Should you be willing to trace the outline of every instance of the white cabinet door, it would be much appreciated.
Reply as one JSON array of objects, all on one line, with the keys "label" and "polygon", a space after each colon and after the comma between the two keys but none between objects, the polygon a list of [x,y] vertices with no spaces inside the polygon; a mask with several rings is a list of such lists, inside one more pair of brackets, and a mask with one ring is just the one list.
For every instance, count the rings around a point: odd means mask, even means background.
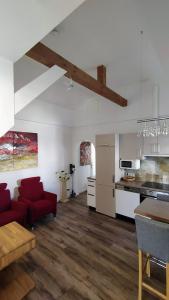
[{"label": "white cabinet door", "polygon": [[131,133],[127,134],[120,134],[119,139],[119,155],[120,159],[126,160],[130,160],[139,159],[140,157],[140,139],[138,138],[136,133]]},{"label": "white cabinet door", "polygon": [[87,191],[87,205],[95,208],[96,206],[96,199],[95,195],[96,193],[95,180],[89,179],[88,178]]},{"label": "white cabinet door", "polygon": [[157,137],[147,137],[143,138],[143,153],[145,156],[147,155],[151,156],[160,154],[159,153],[159,149]]},{"label": "white cabinet door", "polygon": [[96,205],[96,199],[95,195],[88,193],[87,196],[87,206],[92,207],[94,207],[95,209]]},{"label": "white cabinet door", "polygon": [[161,155],[169,155],[169,136],[164,136],[162,135],[158,137],[159,153]]},{"label": "white cabinet door", "polygon": [[116,213],[119,214],[132,218],[136,218],[135,217],[134,211],[136,207],[140,204],[140,194],[126,191],[116,189]]}]

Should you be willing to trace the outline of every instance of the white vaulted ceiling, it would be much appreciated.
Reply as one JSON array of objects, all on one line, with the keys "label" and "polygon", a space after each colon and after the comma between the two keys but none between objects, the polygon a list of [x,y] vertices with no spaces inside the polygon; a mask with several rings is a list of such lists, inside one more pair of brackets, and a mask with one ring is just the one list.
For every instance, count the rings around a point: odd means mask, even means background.
[{"label": "white vaulted ceiling", "polygon": [[[49,33],[42,41],[46,45],[60,54],[78,66],[95,76],[96,67],[101,64],[107,65],[107,80],[108,86],[118,92],[120,88],[128,85],[137,84],[142,80],[150,80],[157,83],[162,78],[169,78],[169,43],[168,36],[169,20],[168,16],[169,10],[169,2],[165,0],[160,1],[155,0],[87,0],[69,16],[56,28],[56,32]],[[67,90],[68,83],[66,78],[62,78],[41,95],[41,99],[71,109],[79,108],[86,100],[98,98],[95,94],[76,84],[72,90]],[[27,58],[23,58],[15,64],[15,90],[22,86],[42,72],[46,68]],[[144,30],[144,37],[141,43],[140,30]],[[142,66],[140,62],[141,50],[142,46]],[[27,74],[23,74],[23,69],[27,70]],[[140,70],[141,65],[142,71]]]},{"label": "white vaulted ceiling", "polygon": [[37,0],[14,0],[0,0],[0,43],[0,56],[1,56],[14,62],[24,55],[31,47],[38,42],[47,34],[57,25],[62,21],[85,0],[45,0],[41,1]]}]

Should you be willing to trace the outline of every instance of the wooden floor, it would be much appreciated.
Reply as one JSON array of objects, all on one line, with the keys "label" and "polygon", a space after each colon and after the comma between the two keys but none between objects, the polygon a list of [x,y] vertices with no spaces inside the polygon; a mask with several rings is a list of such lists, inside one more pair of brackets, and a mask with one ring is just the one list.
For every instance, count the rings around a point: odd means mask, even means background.
[{"label": "wooden floor", "polygon": [[[24,299],[29,300],[51,300],[55,299],[62,300],[126,300],[137,300],[137,278],[138,274],[137,265],[137,250],[134,224],[129,223],[121,220],[115,220],[92,211],[89,211],[86,205],[86,196],[82,196],[77,199],[64,204],[59,204],[57,219],[40,223],[34,232],[37,237],[38,244],[36,249],[19,261],[19,265],[30,273],[36,284],[36,288]],[[165,280],[163,274],[154,269],[153,274],[156,279],[156,283],[161,286],[160,282]],[[156,299],[144,292],[144,299]]]}]

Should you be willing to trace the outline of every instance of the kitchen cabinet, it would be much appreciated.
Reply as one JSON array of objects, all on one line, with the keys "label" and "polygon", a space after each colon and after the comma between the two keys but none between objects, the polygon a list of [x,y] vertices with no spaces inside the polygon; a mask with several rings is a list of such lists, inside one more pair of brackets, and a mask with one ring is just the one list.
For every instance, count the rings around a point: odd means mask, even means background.
[{"label": "kitchen cabinet", "polygon": [[161,135],[157,137],[140,137],[138,138],[136,133],[129,133],[127,134],[120,134],[119,137],[119,155],[120,159],[127,160],[141,159],[143,155],[146,156],[166,155],[167,157],[169,154],[169,136],[165,136]]},{"label": "kitchen cabinet", "polygon": [[87,186],[87,204],[90,208],[91,207],[95,208],[96,206],[96,195],[95,197],[96,191],[95,193],[96,188],[95,183],[96,183],[95,179],[89,178],[88,177]]},{"label": "kitchen cabinet", "polygon": [[169,138],[168,134],[167,136],[164,136],[162,135],[158,137],[158,147],[159,155],[169,155]]},{"label": "kitchen cabinet", "polygon": [[143,152],[145,156],[151,156],[159,155],[157,156],[164,155],[169,155],[169,136],[165,136],[161,135],[157,137],[147,137],[143,139]]},{"label": "kitchen cabinet", "polygon": [[141,147],[140,143],[140,139],[138,138],[136,133],[130,133],[126,134],[120,134],[119,137],[119,155],[120,159],[127,160],[131,160],[140,159],[140,155],[141,155],[140,151]]},{"label": "kitchen cabinet", "polygon": [[148,155],[146,156],[150,155],[148,156],[158,155],[159,153],[159,148],[158,141],[157,137],[150,137],[152,136],[143,138],[143,153],[145,156]]},{"label": "kitchen cabinet", "polygon": [[140,195],[141,194],[132,192],[121,190],[116,189],[116,213],[124,216],[129,217],[134,219],[135,217],[134,211],[137,206],[140,205]]}]

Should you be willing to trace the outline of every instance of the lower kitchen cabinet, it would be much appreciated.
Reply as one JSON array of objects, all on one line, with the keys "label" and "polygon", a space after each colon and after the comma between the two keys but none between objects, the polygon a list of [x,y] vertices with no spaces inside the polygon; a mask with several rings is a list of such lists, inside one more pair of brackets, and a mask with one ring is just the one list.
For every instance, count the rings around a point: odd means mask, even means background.
[{"label": "lower kitchen cabinet", "polygon": [[95,194],[96,194],[95,188],[96,190],[95,185],[95,179],[88,178],[87,187],[87,205],[90,207],[94,207],[95,209],[96,205],[96,198]]},{"label": "lower kitchen cabinet", "polygon": [[140,204],[140,194],[138,193],[130,192],[122,190],[120,190],[116,189],[116,213],[124,216],[129,217],[134,219],[135,217],[134,211],[136,207]]}]

